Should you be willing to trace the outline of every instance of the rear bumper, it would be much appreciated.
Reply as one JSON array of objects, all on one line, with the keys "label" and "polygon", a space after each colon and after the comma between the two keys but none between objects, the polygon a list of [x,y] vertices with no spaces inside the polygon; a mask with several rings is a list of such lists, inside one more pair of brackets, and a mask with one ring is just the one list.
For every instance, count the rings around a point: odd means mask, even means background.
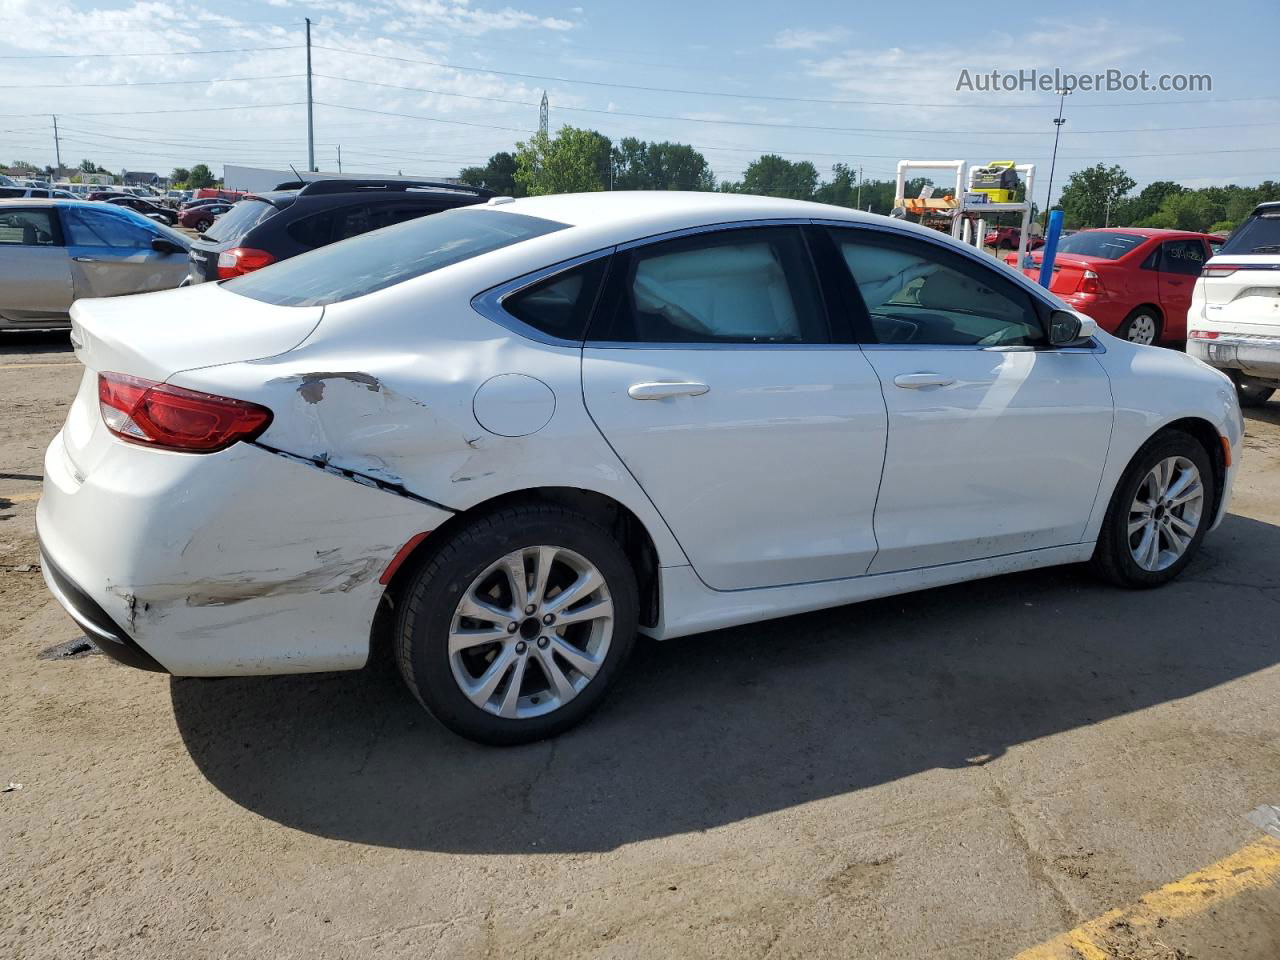
[{"label": "rear bumper", "polygon": [[415,534],[435,529],[449,515],[412,499],[369,487],[244,443],[215,454],[194,455],[144,449],[115,439],[84,472],[70,459],[61,432],[46,451],[44,488],[36,516],[49,589],[83,629],[120,661],[188,676],[224,676],[357,669],[367,661],[371,624],[385,588],[378,580],[401,546]]},{"label": "rear bumper", "polygon": [[1220,333],[1214,340],[1190,339],[1187,343],[1187,353],[1218,369],[1238,371],[1250,377],[1263,380],[1280,380],[1280,335],[1272,335]]}]

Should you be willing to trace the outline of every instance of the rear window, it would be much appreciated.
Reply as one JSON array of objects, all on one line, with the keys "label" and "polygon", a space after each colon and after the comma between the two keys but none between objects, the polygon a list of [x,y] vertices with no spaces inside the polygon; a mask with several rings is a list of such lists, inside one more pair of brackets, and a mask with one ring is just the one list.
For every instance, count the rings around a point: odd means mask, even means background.
[{"label": "rear window", "polygon": [[1074,234],[1061,240],[1058,247],[1058,252],[1115,260],[1120,258],[1145,242],[1149,238],[1139,235],[1098,231],[1089,231]]},{"label": "rear window", "polygon": [[1253,215],[1233,231],[1217,253],[1241,255],[1250,254],[1273,254],[1280,253],[1280,210],[1269,210],[1264,213]]},{"label": "rear window", "polygon": [[320,306],[352,299],[486,253],[566,228],[567,224],[506,212],[458,209],[406,222],[338,242],[224,282],[225,289],[262,302],[287,306]]},{"label": "rear window", "polygon": [[237,241],[243,237],[253,228],[278,212],[274,206],[264,201],[256,200],[244,200],[236,203],[212,225],[205,235],[211,241]]}]

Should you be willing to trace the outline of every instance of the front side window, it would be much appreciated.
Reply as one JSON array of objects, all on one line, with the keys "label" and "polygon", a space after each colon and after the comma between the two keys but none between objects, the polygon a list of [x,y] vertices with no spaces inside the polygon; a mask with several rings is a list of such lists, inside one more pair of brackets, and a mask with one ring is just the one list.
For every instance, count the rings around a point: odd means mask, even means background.
[{"label": "front side window", "polygon": [[907,237],[849,235],[847,231],[836,231],[836,241],[868,312],[873,339],[880,344],[971,346],[1023,346],[1044,344],[1045,336],[1029,294],[992,270],[933,244]]},{"label": "front side window", "polygon": [[141,215],[108,207],[98,208],[74,206],[64,208],[64,227],[68,245],[136,249],[149,247],[155,233],[132,219]]},{"label": "front side window", "polygon": [[48,210],[0,210],[0,245],[13,246],[55,246],[55,235],[52,223],[52,213]]},{"label": "front side window", "polygon": [[598,330],[592,329],[591,340],[658,343],[748,343],[771,344],[820,343],[829,341],[826,319],[801,230],[792,226],[733,230],[666,241],[639,248],[618,258],[614,302]]},{"label": "front side window", "polygon": [[1161,270],[1165,272],[1193,276],[1198,276],[1202,270],[1205,259],[1204,245],[1197,239],[1165,242],[1162,246]]},{"label": "front side window", "polygon": [[284,306],[321,306],[362,296],[468,259],[568,227],[564,223],[496,210],[464,208],[410,221],[316,249],[222,283],[225,289],[256,300]]}]

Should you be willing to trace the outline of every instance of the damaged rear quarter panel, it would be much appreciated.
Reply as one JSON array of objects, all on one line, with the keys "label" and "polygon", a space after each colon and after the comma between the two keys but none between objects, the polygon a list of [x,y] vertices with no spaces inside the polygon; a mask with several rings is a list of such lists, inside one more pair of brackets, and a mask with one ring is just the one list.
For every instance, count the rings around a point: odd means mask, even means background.
[{"label": "damaged rear quarter panel", "polygon": [[[185,372],[172,380],[178,385],[263,403],[275,412],[271,427],[259,438],[262,445],[314,463],[363,475],[459,512],[510,492],[550,486],[580,488],[605,494],[627,505],[648,526],[664,566],[687,562],[665,524],[590,420],[581,398],[581,349],[533,343],[483,318],[470,307],[471,296],[494,280],[454,276],[451,268],[356,300],[329,305],[318,329],[301,347],[279,357]],[[531,436],[505,437],[484,430],[473,415],[476,390],[493,376],[510,373],[526,374],[547,384],[555,394],[555,413],[547,424]]]}]

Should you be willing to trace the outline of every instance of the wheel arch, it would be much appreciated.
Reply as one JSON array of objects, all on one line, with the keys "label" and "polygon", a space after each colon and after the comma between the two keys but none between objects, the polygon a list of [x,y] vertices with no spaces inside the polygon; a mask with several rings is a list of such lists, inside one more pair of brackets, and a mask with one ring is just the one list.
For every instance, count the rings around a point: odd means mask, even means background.
[{"label": "wheel arch", "polygon": [[1153,312],[1158,319],[1161,325],[1161,332],[1163,332],[1165,321],[1165,316],[1163,311],[1158,304],[1148,302],[1144,302],[1137,305],[1126,314],[1122,322],[1127,322],[1140,312],[1149,311]]},{"label": "wheel arch", "polygon": [[1214,480],[1214,498],[1210,518],[1216,518],[1224,496],[1227,470],[1226,452],[1224,448],[1222,436],[1216,426],[1206,419],[1198,417],[1185,417],[1165,424],[1153,435],[1152,439],[1170,432],[1181,432],[1194,438],[1204,449],[1213,468]]},{"label": "wheel arch", "polygon": [[507,492],[480,502],[452,516],[422,539],[401,562],[387,586],[374,621],[370,647],[383,646],[390,636],[395,606],[417,570],[426,563],[452,532],[461,529],[478,518],[496,511],[524,504],[555,504],[578,512],[599,523],[617,539],[635,572],[640,602],[639,619],[642,626],[655,627],[659,620],[659,555],[652,536],[640,518],[623,503],[605,494],[575,487],[540,487]]}]

